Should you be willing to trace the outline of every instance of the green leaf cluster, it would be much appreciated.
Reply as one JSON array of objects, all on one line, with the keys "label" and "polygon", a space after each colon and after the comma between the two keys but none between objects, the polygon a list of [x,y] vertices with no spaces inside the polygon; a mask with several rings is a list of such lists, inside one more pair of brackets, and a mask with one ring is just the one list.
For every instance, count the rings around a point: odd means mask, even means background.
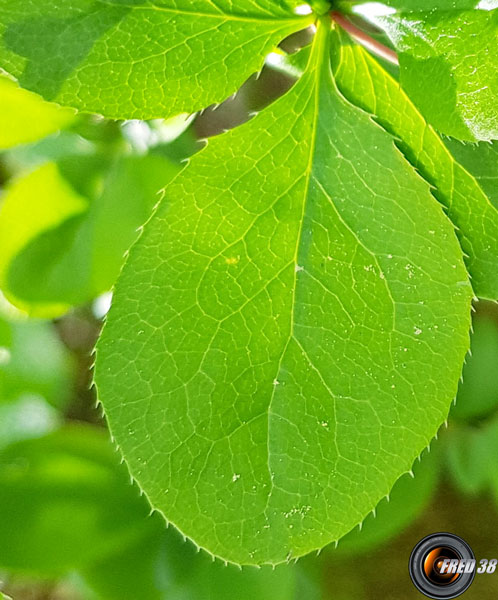
[{"label": "green leaf cluster", "polygon": [[[497,138],[496,11],[470,0],[425,1],[416,6],[403,0],[388,1],[388,14],[372,19],[390,39],[400,58],[399,80],[330,21],[330,8],[362,14],[362,6],[317,1],[305,12],[293,0],[195,0],[0,1],[0,65],[24,90],[5,78],[2,85],[28,102],[41,102],[32,92],[58,104],[119,119],[166,118],[216,105],[238,90],[285,38],[312,25],[315,31],[311,45],[292,62],[301,75],[287,93],[243,124],[212,139],[183,168],[165,151],[142,153],[122,137],[126,124],[106,124],[117,132],[108,143],[91,137],[88,122],[54,105],[40,104],[40,130],[27,137],[8,134],[4,146],[30,141],[66,126],[60,140],[73,150],[61,156],[47,140],[41,142],[46,158],[33,164],[30,149],[9,156],[22,166],[5,188],[0,209],[0,286],[15,305],[38,316],[56,316],[109,290],[118,276],[112,309],[97,350],[96,381],[111,432],[134,478],[154,508],[199,546],[228,561],[244,565],[278,564],[340,540],[369,514],[437,433],[454,398],[469,342],[471,301],[476,297],[498,300],[498,226],[495,146],[465,146],[440,134],[475,143]],[[151,573],[165,541],[156,531],[147,544],[123,550],[127,557],[141,555],[144,573]],[[96,510],[81,513],[83,539],[74,542],[84,558]],[[91,580],[115,593],[97,565],[109,550],[105,543],[89,572]],[[119,524],[103,510],[110,543],[121,544]],[[434,481],[418,477],[421,500],[430,496]],[[404,478],[396,484],[400,499],[414,494]],[[366,519],[364,545],[379,535]],[[191,587],[206,587],[201,566],[197,572]],[[487,396],[474,414],[490,410],[494,400]],[[28,460],[35,474],[46,465]],[[180,575],[174,593],[181,597],[183,580]],[[124,268],[122,258],[134,241]],[[423,501],[405,514],[416,514]]]}]

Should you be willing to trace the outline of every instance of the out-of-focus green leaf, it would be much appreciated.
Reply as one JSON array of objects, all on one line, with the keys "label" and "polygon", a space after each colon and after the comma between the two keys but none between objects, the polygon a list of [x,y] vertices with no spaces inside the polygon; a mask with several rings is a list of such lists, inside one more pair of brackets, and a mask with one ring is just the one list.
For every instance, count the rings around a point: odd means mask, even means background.
[{"label": "out-of-focus green leaf", "polygon": [[[214,562],[205,552],[198,552],[190,542],[184,542],[173,528],[163,532],[164,524],[162,519],[154,518],[157,531],[150,536],[114,555],[109,559],[82,571],[86,580],[102,600],[193,600],[299,600],[303,597],[296,594],[298,587],[297,572],[302,570],[299,565],[281,566],[274,569],[265,566],[259,570],[251,567],[240,570],[232,565],[226,566],[219,561]],[[305,600],[319,599],[319,594],[311,592]]]},{"label": "out-of-focus green leaf", "polygon": [[486,311],[486,305],[474,316],[474,332],[471,339],[472,355],[468,357],[463,372],[463,381],[460,386],[456,403],[450,414],[461,421],[470,420],[475,424],[461,423],[453,426],[446,439],[446,455],[449,471],[459,489],[465,493],[477,493],[491,485],[495,485],[496,479],[495,475],[498,462],[498,418],[494,415],[491,420],[482,421],[482,419],[495,411],[498,406],[498,325],[492,317],[493,310]]},{"label": "out-of-focus green leaf", "polygon": [[[496,461],[498,461],[498,448],[494,455],[495,463],[495,467],[490,473],[490,483],[491,491],[493,495],[495,502],[498,506],[498,471],[496,468]],[[495,432],[498,436],[498,426]]]},{"label": "out-of-focus green leaf", "polygon": [[0,593],[0,600],[13,600],[10,597],[1,592]]},{"label": "out-of-focus green leaf", "polygon": [[3,76],[0,76],[0,151],[16,145],[35,141],[52,133],[69,124],[75,117],[74,111],[63,109],[54,104],[46,102],[35,94],[21,88],[17,84]]},{"label": "out-of-focus green leaf", "polygon": [[299,0],[216,0],[198,0],[194,3],[183,0],[108,0],[97,2],[85,0],[0,0],[0,66],[17,78],[23,87],[38,92],[46,98],[89,112],[96,112],[112,118],[160,118],[198,110],[211,104],[221,102],[237,90],[250,75],[261,68],[265,56],[286,36],[307,26],[313,21],[313,16],[298,16],[293,10]]},{"label": "out-of-focus green leaf", "polygon": [[13,402],[5,403],[0,403],[0,448],[4,447],[12,443],[27,439],[40,437],[58,428],[60,421],[59,413],[44,400],[37,396],[24,396]]},{"label": "out-of-focus green leaf", "polygon": [[429,502],[437,484],[439,467],[439,453],[437,449],[424,455],[419,463],[414,464],[413,477],[409,474],[405,474],[396,482],[389,495],[389,499],[384,499],[377,505],[375,513],[367,516],[360,529],[356,528],[339,541],[338,549],[331,551],[339,556],[343,554],[355,554],[368,551],[398,534],[418,516]]},{"label": "out-of-focus green leaf", "polygon": [[62,574],[71,568],[82,568],[119,550],[139,537],[150,533],[152,524],[146,517],[147,507],[145,502],[131,486],[124,470],[117,465],[117,460],[104,431],[83,427],[71,426],[39,439],[25,441],[10,445],[0,453],[0,566],[14,571],[49,576]]},{"label": "out-of-focus green leaf", "polygon": [[471,340],[471,356],[468,357],[463,370],[463,380],[459,388],[456,405],[452,408],[451,415],[462,420],[486,415],[498,406],[498,324],[490,317],[478,315],[474,320],[474,330]]},{"label": "out-of-focus green leaf", "polygon": [[[146,156],[123,156],[111,161],[109,168],[99,162],[98,155],[62,161],[59,165],[49,164],[14,184],[6,196],[3,210],[0,214],[0,232],[10,226],[11,237],[16,239],[9,245],[5,240],[6,252],[0,262],[0,274],[3,263],[3,284],[9,299],[18,306],[34,315],[55,317],[64,312],[68,307],[86,302],[111,288],[123,262],[126,251],[137,235],[138,228],[146,221],[159,197],[159,189],[180,170],[179,166],[159,154]],[[17,233],[18,226],[13,227],[13,222],[24,220],[28,202],[43,206],[45,221],[37,219],[30,231],[20,237]]]},{"label": "out-of-focus green leaf", "polygon": [[498,41],[498,10],[430,11],[380,17],[374,21],[386,30],[398,52],[400,63],[400,79],[402,85],[429,123],[442,133],[464,140],[475,141],[496,139],[498,135],[498,116],[497,105],[498,71],[496,57],[496,49]]},{"label": "out-of-focus green leaf", "polygon": [[[62,175],[54,163],[48,163],[34,171],[13,181],[6,189],[0,205],[0,287],[12,303],[25,310],[31,310],[28,305],[9,292],[7,280],[7,272],[14,257],[32,240],[43,231],[58,226],[71,216],[81,213],[87,209],[87,201],[77,193]],[[63,310],[66,306],[50,307],[39,305],[36,312],[38,316],[44,316],[57,310]]]},{"label": "out-of-focus green leaf", "polygon": [[7,152],[3,154],[2,159],[6,164],[9,170],[14,173],[20,173],[23,171],[32,171],[36,168],[48,162],[55,162],[73,156],[88,156],[96,153],[96,148],[95,144],[74,132],[67,130],[48,136],[37,142],[12,148]]},{"label": "out-of-focus green leaf", "polygon": [[466,426],[460,427],[451,432],[446,442],[446,455],[448,470],[459,489],[464,493],[477,493],[488,487],[495,481],[498,461],[498,418],[493,421],[475,426]]},{"label": "out-of-focus green leaf", "polygon": [[70,392],[70,380],[72,373],[72,365],[70,357],[63,345],[57,337],[52,324],[43,321],[15,319],[0,315],[0,402],[35,399],[42,397],[53,405],[60,406],[68,399]]}]

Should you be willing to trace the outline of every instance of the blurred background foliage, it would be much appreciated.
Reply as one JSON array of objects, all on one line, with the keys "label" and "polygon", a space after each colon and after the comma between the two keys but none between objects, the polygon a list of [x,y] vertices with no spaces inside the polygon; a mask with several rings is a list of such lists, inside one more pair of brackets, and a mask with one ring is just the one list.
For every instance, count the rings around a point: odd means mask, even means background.
[{"label": "blurred background foliage", "polygon": [[[485,302],[476,303],[472,348],[448,425],[415,464],[412,475],[404,475],[371,515],[336,546],[285,566],[241,569],[214,561],[156,515],[131,481],[111,443],[91,385],[92,350],[111,301],[111,289],[128,248],[160,198],[160,189],[182,168],[182,164],[205,143],[204,139],[243,122],[291,86],[303,55],[287,60],[285,54],[306,43],[306,32],[287,40],[281,53],[271,55],[260,76],[251,78],[236,96],[191,118],[184,115],[166,122],[115,122],[62,109],[18,88],[14,82],[0,76],[0,590],[0,599],[29,600],[334,600],[419,598],[408,579],[407,560],[417,540],[434,531],[451,531],[467,539],[478,557],[498,557],[494,522],[498,514],[498,305]],[[497,147],[449,143],[449,147],[489,192],[496,193]],[[476,578],[467,596],[485,600],[498,595],[498,578]]]}]

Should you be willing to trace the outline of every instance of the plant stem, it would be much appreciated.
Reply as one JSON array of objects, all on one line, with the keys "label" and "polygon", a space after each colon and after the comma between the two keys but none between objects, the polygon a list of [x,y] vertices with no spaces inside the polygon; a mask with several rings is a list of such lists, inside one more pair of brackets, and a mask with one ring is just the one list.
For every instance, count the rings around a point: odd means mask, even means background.
[{"label": "plant stem", "polygon": [[397,54],[394,51],[373,38],[350,22],[344,15],[336,11],[332,11],[330,14],[332,19],[357,42],[378,56],[397,66],[399,65]]}]

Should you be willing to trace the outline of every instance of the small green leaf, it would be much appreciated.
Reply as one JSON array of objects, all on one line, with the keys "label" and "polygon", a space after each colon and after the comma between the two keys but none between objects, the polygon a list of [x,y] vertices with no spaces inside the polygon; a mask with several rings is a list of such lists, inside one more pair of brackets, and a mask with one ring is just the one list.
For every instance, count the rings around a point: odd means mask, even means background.
[{"label": "small green leaf", "polygon": [[[385,129],[398,138],[397,144],[408,159],[434,187],[434,195],[444,205],[448,215],[455,225],[463,249],[466,255],[466,261],[475,293],[482,298],[498,299],[498,201],[491,195],[494,181],[474,178],[474,169],[469,171],[458,163],[432,128],[428,126],[420,113],[395,80],[361,47],[348,41],[347,35],[338,33],[341,44],[336,43],[331,54],[333,67],[338,85],[346,97],[372,114]],[[498,169],[496,155],[490,149],[488,163],[494,163],[494,170],[487,173],[492,178]],[[468,152],[460,143],[455,142],[449,148]],[[490,148],[489,144],[481,144]]]},{"label": "small green leaf", "polygon": [[185,112],[193,112],[214,103],[219,103],[235,92],[248,77],[262,67],[265,56],[286,36],[309,25],[315,18],[311,15],[300,17],[293,12],[295,3],[289,0],[239,0],[236,4],[229,0],[216,1],[198,0],[194,4],[173,0],[96,0],[40,0],[28,3],[24,0],[0,0],[0,66],[19,80],[21,86],[38,93],[48,99],[89,112],[97,112],[113,118],[163,118]]},{"label": "small green leaf", "polygon": [[228,560],[245,564],[277,563],[306,553],[343,536],[370,512],[431,439],[446,416],[457,385],[469,338],[471,290],[460,247],[452,226],[427,185],[396,148],[393,138],[365,113],[347,101],[335,86],[328,59],[328,18],[318,29],[307,71],[292,90],[245,125],[213,139],[167,187],[164,200],[133,249],[117,284],[114,303],[98,348],[96,379],[111,429],[133,474],[155,507],[199,545]]},{"label": "small green leaf", "polygon": [[148,506],[136,493],[131,493],[125,472],[117,466],[116,456],[103,432],[87,427],[71,426],[39,439],[23,441],[9,446],[0,452],[0,540],[0,566],[13,571],[49,576],[60,575],[75,567],[82,568],[106,557],[142,536],[150,535],[151,525],[145,518]]},{"label": "small green leaf", "polygon": [[142,156],[120,154],[110,158],[95,151],[91,154],[65,158],[56,163],[48,163],[29,174],[18,178],[8,187],[0,211],[0,234],[5,231],[5,235],[0,241],[0,284],[13,304],[35,316],[56,317],[66,312],[69,307],[82,304],[111,289],[122,265],[125,253],[136,237],[138,228],[148,219],[154,206],[159,201],[159,189],[180,170],[180,166],[159,154]]},{"label": "small green leaf", "polygon": [[[94,298],[112,287],[122,265],[125,253],[136,237],[138,228],[147,220],[159,198],[159,189],[180,170],[179,166],[160,156],[125,156],[114,160],[107,171],[87,174],[96,177],[99,184],[87,191],[88,208],[84,213],[72,216],[56,227],[46,227],[21,248],[11,260],[7,274],[6,288],[22,307],[28,307],[32,314],[42,313],[46,316],[57,316],[69,306],[82,304]],[[81,160],[75,160],[76,176],[81,177],[80,168]],[[38,190],[32,188],[29,194],[34,197]],[[53,209],[49,204],[44,210]]]},{"label": "small green leaf", "polygon": [[498,72],[496,57],[496,49],[498,41],[498,11],[474,10],[459,12],[420,12],[398,16],[380,17],[374,20],[385,29],[399,52],[402,86],[430,124],[442,133],[464,140],[476,141],[496,139],[498,135],[498,117],[497,106]]},{"label": "small green leaf", "polygon": [[16,145],[35,141],[55,132],[61,128],[68,125],[74,118],[74,112],[66,109],[62,109],[56,105],[45,102],[34,94],[20,88],[16,84],[5,77],[0,76],[0,151]]},{"label": "small green leaf", "polygon": [[[29,306],[9,293],[7,277],[11,261],[32,239],[45,230],[56,227],[72,216],[84,212],[87,207],[87,201],[76,192],[64,178],[54,163],[49,163],[26,175],[15,180],[6,188],[0,207],[0,287],[13,303],[22,309],[29,310]],[[37,316],[51,316],[54,311],[64,311],[66,307],[62,305],[56,307],[50,305],[37,307]]]}]

